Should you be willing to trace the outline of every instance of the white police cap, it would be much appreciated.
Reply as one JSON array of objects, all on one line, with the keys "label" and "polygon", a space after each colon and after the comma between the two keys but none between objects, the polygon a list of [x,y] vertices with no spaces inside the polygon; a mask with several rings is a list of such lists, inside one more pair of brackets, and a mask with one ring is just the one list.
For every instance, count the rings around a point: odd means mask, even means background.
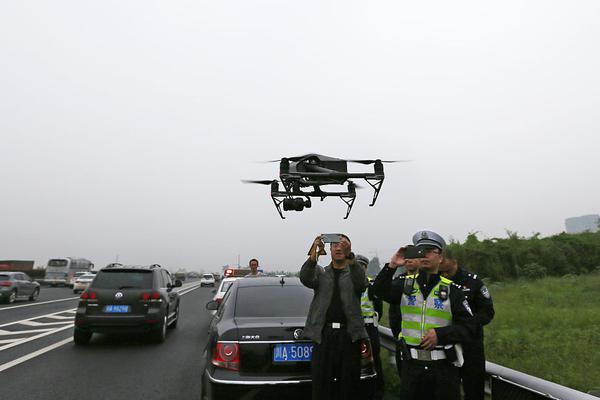
[{"label": "white police cap", "polygon": [[369,259],[366,257],[362,255],[359,254],[355,256],[356,263],[357,261],[361,266],[366,267],[369,263]]},{"label": "white police cap", "polygon": [[445,240],[438,234],[432,231],[425,230],[419,231],[413,235],[413,244],[417,246],[432,246],[437,248],[441,250],[446,246]]}]

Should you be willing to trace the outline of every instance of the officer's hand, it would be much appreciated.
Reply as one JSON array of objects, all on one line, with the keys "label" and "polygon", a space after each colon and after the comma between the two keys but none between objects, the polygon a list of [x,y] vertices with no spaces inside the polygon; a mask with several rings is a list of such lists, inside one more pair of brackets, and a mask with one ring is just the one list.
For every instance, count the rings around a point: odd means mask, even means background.
[{"label": "officer's hand", "polygon": [[438,342],[437,334],[436,333],[435,329],[431,329],[426,332],[426,333],[421,342],[421,347],[426,350],[432,350],[437,346]]},{"label": "officer's hand", "polygon": [[404,256],[406,248],[406,245],[398,250],[397,250],[391,258],[389,265],[390,268],[395,269],[399,266],[404,266],[406,261],[406,260]]}]

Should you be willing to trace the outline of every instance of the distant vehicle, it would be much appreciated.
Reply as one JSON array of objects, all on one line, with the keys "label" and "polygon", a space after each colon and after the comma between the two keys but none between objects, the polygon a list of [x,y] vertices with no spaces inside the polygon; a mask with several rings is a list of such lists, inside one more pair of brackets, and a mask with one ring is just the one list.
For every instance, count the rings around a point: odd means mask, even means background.
[{"label": "distant vehicle", "polygon": [[[203,400],[252,398],[257,399],[283,397],[293,393],[300,398],[311,398],[311,370],[310,365],[313,349],[312,341],[302,336],[309,307],[313,297],[313,291],[303,286],[297,278],[265,278],[259,279],[239,279],[232,284],[220,305],[214,300],[205,305],[208,310],[217,311],[210,324],[208,341],[205,353],[206,361],[201,384]],[[361,381],[366,387],[376,375],[374,370],[370,342],[366,339],[360,341],[361,361]]]},{"label": "distant vehicle", "polygon": [[[213,298],[213,299],[217,304],[221,303],[225,295],[232,284],[232,283],[241,278],[223,278],[218,288],[219,289],[213,290],[215,294]],[[212,314],[213,314],[217,313],[213,309]]]},{"label": "distant vehicle", "polygon": [[75,272],[71,278],[70,278],[68,286],[72,288],[74,287],[74,284],[78,278],[84,275],[89,274],[89,272],[78,271],[80,272]]},{"label": "distant vehicle", "polygon": [[217,273],[213,273],[212,275],[214,276],[215,281],[217,281],[217,282],[221,280],[221,275]]},{"label": "distant vehicle", "polygon": [[204,274],[200,280],[200,285],[201,287],[208,286],[214,287],[215,285],[215,279],[213,275],[211,274]]},{"label": "distant vehicle", "polygon": [[185,281],[187,276],[187,273],[184,271],[178,271],[174,273],[174,274],[175,279],[177,279],[181,281]]},{"label": "distant vehicle", "polygon": [[76,272],[88,273],[93,269],[94,265],[91,261],[81,258],[77,258],[65,257],[67,258],[55,259],[49,259],[46,269],[46,274],[43,282],[52,286],[62,285],[63,286],[70,286],[72,278],[74,277]]},{"label": "distant vehicle", "polygon": [[89,273],[88,274],[84,274],[76,278],[73,285],[73,293],[83,292],[83,291],[87,289],[96,276],[95,274]]},{"label": "distant vehicle", "polygon": [[26,274],[22,272],[16,272],[2,271],[0,274],[0,299],[1,299],[8,303],[14,303],[18,297],[25,297],[34,302],[38,297],[40,292],[40,284],[34,281]]},{"label": "distant vehicle", "polygon": [[16,260],[0,260],[0,271],[29,272],[34,269],[34,261]]},{"label": "distant vehicle", "polygon": [[89,288],[82,293],[75,316],[74,341],[75,345],[84,345],[89,343],[93,333],[142,333],[148,335],[155,341],[160,343],[165,340],[168,327],[176,327],[179,315],[179,294],[173,288],[183,286],[180,280],[173,281],[170,273],[159,265],[155,264],[149,267],[117,265],[105,268],[99,271]]}]

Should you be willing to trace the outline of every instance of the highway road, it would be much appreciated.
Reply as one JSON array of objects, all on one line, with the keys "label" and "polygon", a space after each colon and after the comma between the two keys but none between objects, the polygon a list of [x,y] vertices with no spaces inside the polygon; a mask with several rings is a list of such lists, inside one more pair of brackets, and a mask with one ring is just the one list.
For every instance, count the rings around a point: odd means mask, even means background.
[{"label": "highway road", "polygon": [[37,302],[22,300],[10,305],[0,304],[0,388],[3,399],[82,399],[125,400],[182,399],[199,398],[203,363],[203,353],[207,338],[207,331],[210,315],[205,309],[205,303],[212,298],[211,288],[200,288],[197,282],[187,282],[180,288],[181,300],[180,320],[176,328],[169,330],[166,341],[161,344],[152,343],[135,335],[119,336],[94,335],[89,346],[75,347],[72,341],[74,312],[79,296],[73,294],[70,289],[44,287]]}]

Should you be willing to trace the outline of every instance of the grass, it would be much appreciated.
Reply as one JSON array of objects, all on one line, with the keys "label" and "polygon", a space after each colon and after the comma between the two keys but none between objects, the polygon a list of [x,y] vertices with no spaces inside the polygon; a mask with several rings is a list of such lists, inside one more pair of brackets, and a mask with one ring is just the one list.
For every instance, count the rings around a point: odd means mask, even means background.
[{"label": "grass", "polygon": [[[600,388],[600,272],[587,275],[569,276],[561,278],[550,277],[535,281],[518,281],[509,283],[488,285],[494,301],[496,313],[494,320],[485,329],[485,342],[488,361],[585,392]],[[385,376],[389,390],[394,390],[398,382],[394,366],[385,366]],[[387,303],[383,303],[385,307],[382,325],[389,326],[387,315]]]}]

